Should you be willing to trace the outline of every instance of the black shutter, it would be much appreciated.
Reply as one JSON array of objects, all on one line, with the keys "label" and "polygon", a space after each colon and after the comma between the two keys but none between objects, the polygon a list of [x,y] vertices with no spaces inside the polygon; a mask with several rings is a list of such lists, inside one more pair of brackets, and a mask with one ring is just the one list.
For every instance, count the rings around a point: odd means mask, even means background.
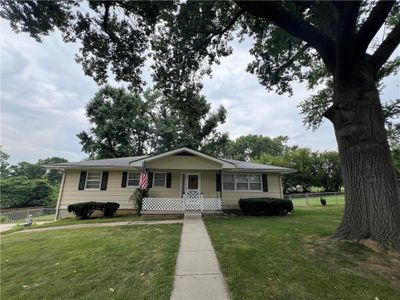
[{"label": "black shutter", "polygon": [[268,192],[268,185],[267,174],[262,174],[262,178],[263,190],[264,192]]},{"label": "black shutter", "polygon": [[127,183],[127,172],[123,172],[122,174],[122,178],[121,187],[126,187]]},{"label": "black shutter", "polygon": [[84,190],[85,185],[86,177],[87,172],[85,171],[81,171],[79,183],[78,188],[78,190]]},{"label": "black shutter", "polygon": [[221,173],[217,173],[216,176],[216,191],[219,192],[221,191]]},{"label": "black shutter", "polygon": [[171,173],[167,173],[166,182],[166,188],[171,188]]},{"label": "black shutter", "polygon": [[109,172],[102,172],[102,178],[100,190],[106,190],[107,188],[108,178]]},{"label": "black shutter", "polygon": [[151,188],[153,183],[153,173],[151,172],[149,172],[148,181],[148,187]]}]

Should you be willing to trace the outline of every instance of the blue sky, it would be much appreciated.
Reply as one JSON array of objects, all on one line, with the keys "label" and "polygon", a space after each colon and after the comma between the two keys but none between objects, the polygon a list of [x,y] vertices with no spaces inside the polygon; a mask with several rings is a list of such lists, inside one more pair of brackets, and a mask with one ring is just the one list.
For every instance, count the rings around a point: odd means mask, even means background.
[{"label": "blue sky", "polygon": [[[41,158],[56,156],[64,157],[71,161],[76,161],[86,158],[75,134],[90,127],[85,116],[85,106],[99,88],[90,77],[85,76],[80,65],[75,62],[74,56],[79,48],[79,44],[65,44],[56,32],[44,38],[42,43],[38,43],[26,34],[16,34],[10,28],[7,21],[1,19],[1,143],[3,150],[11,155],[10,163],[25,161],[34,162]],[[272,92],[267,92],[258,82],[257,78],[244,70],[252,58],[249,52],[249,43],[235,44],[233,55],[222,60],[221,64],[214,67],[212,78],[205,78],[203,92],[214,108],[222,104],[228,109],[227,122],[219,127],[220,131],[229,133],[232,138],[248,134],[260,134],[274,137],[280,135],[289,135],[289,144],[296,144],[309,147],[315,150],[331,150],[337,148],[332,125],[327,121],[316,131],[307,130],[302,124],[302,118],[297,107],[298,103],[314,92],[308,90],[304,84],[295,84],[294,93],[292,97],[278,95]],[[400,97],[399,77],[392,76],[386,79],[382,99],[392,99]],[[147,69],[144,73],[146,79],[151,78]]]}]

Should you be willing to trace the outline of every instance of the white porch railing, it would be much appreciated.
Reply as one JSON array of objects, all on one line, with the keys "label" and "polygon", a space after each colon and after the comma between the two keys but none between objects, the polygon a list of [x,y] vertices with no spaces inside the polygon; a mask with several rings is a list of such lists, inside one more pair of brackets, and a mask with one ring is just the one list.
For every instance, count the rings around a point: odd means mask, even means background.
[{"label": "white porch railing", "polygon": [[198,198],[143,198],[142,209],[144,211],[183,211],[188,210],[211,211],[218,211],[222,210],[222,198],[204,198],[200,197]]}]

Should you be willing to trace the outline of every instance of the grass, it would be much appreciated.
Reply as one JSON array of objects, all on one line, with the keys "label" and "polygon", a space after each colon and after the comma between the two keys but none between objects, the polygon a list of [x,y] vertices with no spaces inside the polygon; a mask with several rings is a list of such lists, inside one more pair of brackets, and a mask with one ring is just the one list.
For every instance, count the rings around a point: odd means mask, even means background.
[{"label": "grass", "polygon": [[320,198],[326,199],[327,203],[327,206],[342,205],[344,205],[345,201],[345,197],[344,194],[340,194],[336,196],[334,195],[321,195],[309,196],[308,198],[304,197],[296,197],[296,194],[294,194],[291,199],[295,208],[299,208],[307,206],[307,200],[308,202],[308,206],[315,207],[321,207]]},{"label": "grass", "polygon": [[400,254],[376,252],[365,246],[352,242],[334,241],[329,238],[341,220],[343,206],[294,210],[292,215],[284,217],[236,217],[210,216],[205,219],[206,225],[216,251],[219,262],[233,299],[371,299],[400,299]]},{"label": "grass", "polygon": [[123,216],[118,216],[111,218],[106,218],[102,217],[85,219],[77,219],[73,217],[66,218],[51,222],[42,224],[37,224],[33,223],[30,227],[26,228],[26,229],[20,226],[17,226],[9,230],[2,232],[2,234],[12,233],[16,231],[27,230],[38,228],[55,227],[60,226],[64,226],[82,224],[102,223],[117,222],[142,221],[172,220],[178,219],[182,219],[184,215],[144,215],[140,216],[134,215],[125,215]]},{"label": "grass", "polygon": [[169,299],[172,290],[176,257],[178,252],[181,229],[180,223],[171,225],[123,226],[108,228],[91,228],[75,230],[66,230],[18,234],[2,236],[1,247],[1,299]]}]

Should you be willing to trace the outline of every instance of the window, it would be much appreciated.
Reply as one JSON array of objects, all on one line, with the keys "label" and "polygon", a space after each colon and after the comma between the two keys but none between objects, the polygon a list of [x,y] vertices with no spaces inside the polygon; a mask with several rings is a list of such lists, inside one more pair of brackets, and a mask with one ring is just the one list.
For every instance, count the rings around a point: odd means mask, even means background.
[{"label": "window", "polygon": [[87,172],[86,183],[86,189],[99,189],[101,181],[102,173],[101,171],[89,171]]},{"label": "window", "polygon": [[247,176],[249,176],[249,190],[262,190],[261,180],[261,176],[257,174],[252,174]]},{"label": "window", "polygon": [[223,189],[226,190],[250,191],[261,191],[262,189],[261,179],[261,175],[259,174],[223,174]]},{"label": "window", "polygon": [[224,174],[223,177],[223,189],[226,190],[235,190],[235,184],[234,175],[232,174]]},{"label": "window", "polygon": [[166,185],[166,173],[154,173],[154,177],[153,186],[156,187],[165,187]]},{"label": "window", "polygon": [[140,174],[141,173],[133,172],[128,172],[127,181],[127,186],[139,186]]}]

